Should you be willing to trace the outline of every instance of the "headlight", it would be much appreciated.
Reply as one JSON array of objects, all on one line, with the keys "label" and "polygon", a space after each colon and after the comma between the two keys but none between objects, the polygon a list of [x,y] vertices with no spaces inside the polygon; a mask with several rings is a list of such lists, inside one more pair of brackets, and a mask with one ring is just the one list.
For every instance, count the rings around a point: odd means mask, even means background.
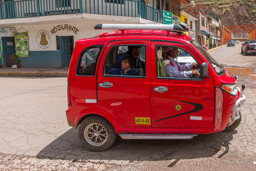
[{"label": "headlight", "polygon": [[223,84],[222,87],[223,90],[230,94],[234,96],[237,95],[237,90],[238,92],[237,88],[237,84]]}]

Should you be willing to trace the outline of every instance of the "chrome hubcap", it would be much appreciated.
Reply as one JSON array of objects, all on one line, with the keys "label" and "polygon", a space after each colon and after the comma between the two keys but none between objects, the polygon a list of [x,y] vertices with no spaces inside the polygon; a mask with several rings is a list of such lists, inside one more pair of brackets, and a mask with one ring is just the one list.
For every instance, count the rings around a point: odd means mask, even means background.
[{"label": "chrome hubcap", "polygon": [[98,123],[92,123],[90,124],[85,128],[84,133],[85,140],[90,144],[96,146],[100,146],[104,144],[107,140],[107,132],[104,126]]}]

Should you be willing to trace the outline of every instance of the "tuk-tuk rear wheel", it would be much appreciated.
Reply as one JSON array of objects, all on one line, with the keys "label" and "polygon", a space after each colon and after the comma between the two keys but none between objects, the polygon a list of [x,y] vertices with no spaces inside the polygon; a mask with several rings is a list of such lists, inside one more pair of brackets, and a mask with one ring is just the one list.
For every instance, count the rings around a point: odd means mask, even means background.
[{"label": "tuk-tuk rear wheel", "polygon": [[240,114],[240,118],[237,120],[231,125],[227,127],[222,131],[224,132],[230,132],[234,130],[240,125],[241,119],[241,113],[238,114]]},{"label": "tuk-tuk rear wheel", "polygon": [[79,137],[82,144],[87,150],[98,152],[103,151],[111,147],[115,141],[116,137],[116,134],[114,129],[110,123],[106,120],[105,119],[98,116],[92,116],[88,118],[87,118],[83,121],[79,127]]}]

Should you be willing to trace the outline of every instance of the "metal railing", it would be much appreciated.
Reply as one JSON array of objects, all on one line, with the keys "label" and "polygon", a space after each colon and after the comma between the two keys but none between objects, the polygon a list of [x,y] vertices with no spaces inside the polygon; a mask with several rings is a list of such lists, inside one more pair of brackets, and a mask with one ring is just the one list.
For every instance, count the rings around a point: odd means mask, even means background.
[{"label": "metal railing", "polygon": [[155,22],[162,23],[162,11],[156,9],[143,3],[139,0],[19,0],[21,1],[3,2],[0,3],[0,19],[24,18],[29,17],[34,17],[56,15],[67,14],[84,13],[106,15],[122,16],[133,17],[138,17]]}]

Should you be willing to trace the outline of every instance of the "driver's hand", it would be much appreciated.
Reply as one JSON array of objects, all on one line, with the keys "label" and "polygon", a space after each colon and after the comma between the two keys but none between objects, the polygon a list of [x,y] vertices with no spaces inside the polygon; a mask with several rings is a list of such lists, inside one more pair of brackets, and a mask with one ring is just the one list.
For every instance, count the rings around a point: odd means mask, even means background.
[{"label": "driver's hand", "polygon": [[194,68],[198,67],[198,64],[196,63],[192,63],[192,64]]},{"label": "driver's hand", "polygon": [[199,76],[200,78],[200,72],[199,74],[198,70],[192,70],[192,75]]}]

